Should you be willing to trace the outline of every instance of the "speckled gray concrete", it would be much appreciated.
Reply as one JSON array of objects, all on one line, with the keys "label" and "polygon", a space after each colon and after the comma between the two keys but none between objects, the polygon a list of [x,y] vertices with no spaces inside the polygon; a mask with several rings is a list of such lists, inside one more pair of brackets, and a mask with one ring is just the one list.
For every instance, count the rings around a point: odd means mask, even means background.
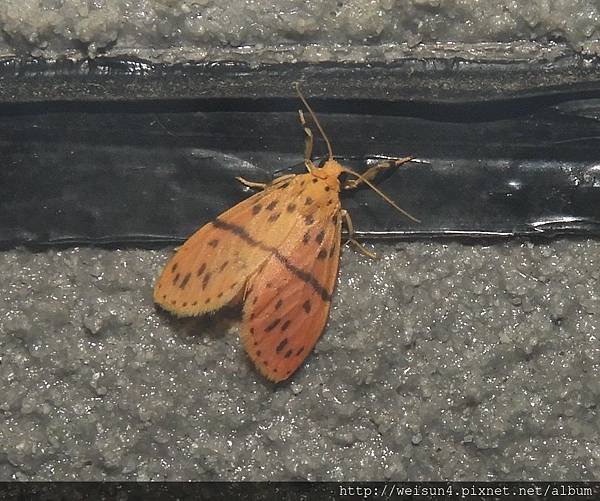
[{"label": "speckled gray concrete", "polygon": [[[538,57],[546,57],[557,45],[551,41],[561,42],[578,51],[598,52],[600,33],[598,22],[600,9],[596,0],[503,0],[493,2],[470,0],[405,0],[398,2],[387,0],[231,0],[227,2],[212,0],[177,1],[153,0],[64,0],[57,2],[42,0],[3,0],[0,4],[0,55],[28,53],[48,58],[130,54],[136,53],[150,59],[167,61],[241,59],[250,63],[294,61],[340,61],[351,48],[352,60],[394,60],[422,44],[433,46],[438,42],[458,42],[476,44],[487,42],[497,44],[515,41],[540,41],[546,46]],[[448,58],[460,52],[464,58],[472,51],[485,53],[490,47],[468,47],[452,44]],[[535,49],[524,49],[523,57],[534,57]]]},{"label": "speckled gray concrete", "polygon": [[227,312],[206,319],[176,320],[156,311],[151,300],[152,284],[171,251],[113,251],[87,248],[39,253],[17,250],[0,254],[0,479],[244,479],[412,479],[600,479],[600,421],[597,416],[600,399],[600,241],[562,240],[546,244],[510,242],[488,246],[422,242],[374,245],[383,259],[374,262],[346,248],[329,325],[317,348],[291,382],[277,386],[266,382],[252,367],[238,341],[235,313]]}]

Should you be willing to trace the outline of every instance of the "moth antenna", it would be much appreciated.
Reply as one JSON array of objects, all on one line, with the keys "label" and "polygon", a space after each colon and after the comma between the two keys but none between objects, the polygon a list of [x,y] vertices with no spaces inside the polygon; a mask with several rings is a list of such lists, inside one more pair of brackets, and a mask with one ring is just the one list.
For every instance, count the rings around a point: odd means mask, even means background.
[{"label": "moth antenna", "polygon": [[296,91],[299,97],[306,108],[309,112],[327,146],[328,151],[329,159],[333,159],[333,153],[332,149],[331,144],[320,123],[317,118],[315,113],[301,92],[299,83],[297,81],[295,84]]},{"label": "moth antenna", "polygon": [[174,137],[179,137],[167,128],[159,118],[158,114],[154,113],[153,114],[156,120],[156,123],[158,123],[160,127],[164,129],[167,134]]},{"label": "moth antenna", "polygon": [[355,176],[362,182],[366,184],[377,193],[377,194],[398,211],[411,220],[417,223],[422,222],[398,206],[395,202],[363,176],[356,172],[348,168],[343,167],[343,171],[350,174]]}]

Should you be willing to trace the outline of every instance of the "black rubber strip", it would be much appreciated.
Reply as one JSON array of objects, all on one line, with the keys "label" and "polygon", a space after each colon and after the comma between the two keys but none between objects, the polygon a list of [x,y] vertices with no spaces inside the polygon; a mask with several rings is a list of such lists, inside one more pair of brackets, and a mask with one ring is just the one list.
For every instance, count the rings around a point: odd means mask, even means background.
[{"label": "black rubber strip", "polygon": [[[200,100],[181,102],[77,104],[24,105],[0,108],[0,247],[91,244],[155,246],[180,241],[202,225],[251,193],[234,179],[237,175],[264,183],[278,175],[303,171],[304,136],[293,108],[300,106],[298,100],[261,100],[261,112],[252,101]],[[318,112],[340,162],[362,171],[379,158],[413,155],[419,159],[379,178],[378,186],[407,211],[422,221],[419,225],[407,220],[366,187],[343,195],[343,206],[350,211],[359,236],[375,238],[438,237],[448,236],[499,237],[518,235],[600,235],[600,98],[548,103],[537,99],[509,101],[495,107],[486,102],[450,105],[431,104],[424,114],[415,109],[411,116],[388,113],[371,114],[382,104],[360,108],[355,101],[319,101]],[[324,155],[324,143],[316,137],[315,154]]]}]

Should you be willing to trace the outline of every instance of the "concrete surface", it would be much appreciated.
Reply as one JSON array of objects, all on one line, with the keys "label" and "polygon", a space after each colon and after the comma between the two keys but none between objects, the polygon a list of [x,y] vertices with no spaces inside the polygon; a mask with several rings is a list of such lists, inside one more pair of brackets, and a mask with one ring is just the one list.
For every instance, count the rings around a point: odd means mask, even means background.
[{"label": "concrete surface", "polygon": [[[177,61],[194,60],[241,59],[250,63],[293,61],[338,61],[342,58],[358,60],[392,60],[402,57],[404,52],[447,44],[448,58],[461,52],[461,57],[492,50],[497,58],[503,51],[502,47],[489,48],[486,44],[500,45],[519,40],[522,56],[548,57],[557,45],[565,45],[576,51],[596,53],[600,50],[600,8],[596,0],[506,0],[495,2],[483,0],[413,0],[398,2],[387,0],[315,0],[305,1],[239,0],[224,2],[209,0],[168,1],[164,0],[62,0],[3,0],[0,4],[0,55],[26,54],[46,58],[136,54],[152,60]],[[544,48],[534,47],[539,42]]]},{"label": "concrete surface", "polygon": [[238,341],[235,309],[202,319],[177,320],[156,311],[151,301],[152,285],[171,251],[113,250],[82,248],[36,253],[15,249],[0,256],[0,479],[97,480],[101,479],[374,480],[599,479],[600,323],[600,242],[589,240],[560,240],[550,243],[510,242],[502,243],[420,242],[372,245],[383,258],[375,262],[345,247],[329,327],[302,369],[288,383],[274,385],[264,380],[249,362]]}]

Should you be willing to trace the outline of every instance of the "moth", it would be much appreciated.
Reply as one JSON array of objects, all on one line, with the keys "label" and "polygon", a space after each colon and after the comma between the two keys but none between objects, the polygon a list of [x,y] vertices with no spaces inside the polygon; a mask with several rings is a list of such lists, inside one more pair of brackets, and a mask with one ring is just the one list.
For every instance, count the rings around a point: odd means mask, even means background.
[{"label": "moth", "polygon": [[[229,304],[242,303],[241,339],[248,355],[260,372],[269,380],[277,382],[287,379],[298,369],[312,350],[322,333],[327,321],[338,270],[343,224],[347,229],[348,239],[369,255],[373,256],[353,238],[353,226],[349,214],[340,205],[340,191],[366,184],[398,211],[414,221],[420,222],[403,210],[369,181],[379,172],[413,160],[409,157],[380,162],[361,175],[335,161],[330,142],[310,105],[297,87],[299,97],[312,118],[327,146],[328,157],[320,167],[312,162],[313,135],[305,120],[303,112],[299,110],[300,120],[306,136],[304,162],[308,173],[282,176],[267,184],[253,182],[237,178],[243,184],[260,191],[226,211],[194,233],[179,249],[166,265],[154,288],[154,301],[165,310],[179,317],[197,316],[213,312]],[[354,177],[341,184],[340,177],[343,173]]]}]

